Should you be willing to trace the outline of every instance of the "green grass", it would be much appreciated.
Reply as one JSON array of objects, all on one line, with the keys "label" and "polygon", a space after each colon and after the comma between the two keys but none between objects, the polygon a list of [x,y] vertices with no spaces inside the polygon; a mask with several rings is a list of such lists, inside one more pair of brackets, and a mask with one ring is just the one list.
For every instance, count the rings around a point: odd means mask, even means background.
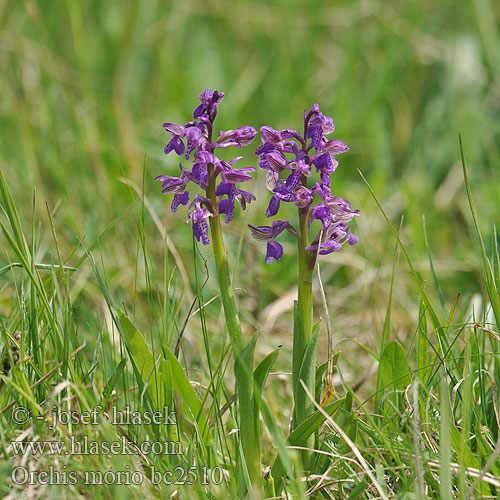
[{"label": "green grass", "polygon": [[[488,0],[389,3],[372,1],[310,2],[189,1],[59,2],[0,2],[0,222],[0,344],[8,365],[0,376],[0,485],[4,496],[46,498],[235,498],[238,439],[232,361],[210,250],[196,247],[182,211],[173,216],[153,177],[176,170],[176,158],[163,155],[166,135],[160,125],[165,121],[186,121],[202,88],[211,87],[226,91],[219,125],[223,130],[241,125],[299,126],[302,110],[316,102],[335,120],[337,135],[351,147],[334,176],[334,188],[362,212],[353,231],[360,236],[358,245],[321,259],[321,275],[337,359],[333,380],[336,395],[325,416],[318,409],[312,430],[323,422],[311,461],[315,474],[307,483],[295,474],[301,439],[288,433],[291,411],[291,340],[298,260],[292,237],[284,238],[285,255],[279,265],[264,265],[263,248],[251,240],[245,223],[263,224],[267,197],[262,178],[252,187],[260,199],[224,230],[245,339],[260,331],[255,350],[256,364],[282,344],[261,396],[262,465],[288,475],[287,493],[318,498],[497,498],[500,492],[499,396],[500,262],[496,232],[499,211],[499,6]],[[14,456],[12,440],[70,441],[71,436],[100,443],[116,441],[124,434],[134,443],[181,440],[183,455],[125,454],[70,455],[32,454]],[[176,407],[179,429],[154,425],[113,425],[103,412],[98,425],[50,425],[52,409],[83,412],[96,406],[152,410],[162,402]],[[228,479],[220,485],[152,485],[152,471],[163,473],[194,463]],[[21,464],[36,473],[52,470],[78,473],[76,485],[34,485],[12,486],[12,466]],[[141,485],[83,485],[85,471],[139,471],[145,478]],[[18,404],[40,417],[21,425],[13,423],[13,411]],[[324,321],[318,342],[319,362],[327,361],[327,333]],[[313,287],[316,315],[325,317],[317,275]],[[122,310],[142,335],[125,326],[118,311]],[[461,131],[467,170],[463,169],[457,132]],[[257,164],[249,147],[244,164]],[[258,496],[272,496],[270,484]]]}]

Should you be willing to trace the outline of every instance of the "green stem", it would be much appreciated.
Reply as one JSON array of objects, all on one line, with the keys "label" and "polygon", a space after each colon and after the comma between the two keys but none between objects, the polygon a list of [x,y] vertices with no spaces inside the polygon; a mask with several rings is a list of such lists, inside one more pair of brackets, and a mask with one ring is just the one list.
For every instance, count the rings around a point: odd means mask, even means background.
[{"label": "green stem", "polygon": [[299,310],[301,314],[304,330],[306,345],[310,338],[312,333],[313,308],[312,301],[312,277],[314,266],[314,254],[304,249],[309,245],[309,224],[307,219],[308,213],[302,211],[299,215],[300,232],[299,247],[299,289],[298,294]]},{"label": "green stem", "polygon": [[[211,238],[219,284],[221,298],[235,363],[234,370],[240,417],[239,428],[241,444],[251,484],[257,485],[261,476],[260,467],[260,439],[258,433],[258,413],[255,419],[255,403],[253,391],[253,349],[244,353],[245,345],[234,295],[221,229],[220,215],[218,213],[210,217]],[[208,172],[209,180],[207,191],[207,195],[211,200],[216,211],[218,206],[215,194],[215,177],[213,173],[213,166],[209,166]]]},{"label": "green stem", "polygon": [[[315,254],[304,249],[309,245],[309,223],[307,210],[299,209],[299,221],[300,227],[298,243],[299,265],[298,299],[297,310],[299,316],[294,323],[292,376],[294,391],[295,408],[294,413],[294,429],[314,411],[314,406],[299,380],[302,363],[306,349],[312,334],[313,313],[312,292],[312,277],[314,268]],[[301,378],[311,394],[315,395],[315,364],[311,363],[302,374]],[[314,435],[308,444],[312,445],[314,441]]]},{"label": "green stem", "polygon": [[229,270],[229,267],[226,259],[219,215],[210,217],[210,225],[212,242],[214,255],[219,283],[221,298],[223,304],[227,327],[230,334],[230,338],[233,354],[235,359],[240,355],[244,348],[244,342],[238,313],[234,297]]}]

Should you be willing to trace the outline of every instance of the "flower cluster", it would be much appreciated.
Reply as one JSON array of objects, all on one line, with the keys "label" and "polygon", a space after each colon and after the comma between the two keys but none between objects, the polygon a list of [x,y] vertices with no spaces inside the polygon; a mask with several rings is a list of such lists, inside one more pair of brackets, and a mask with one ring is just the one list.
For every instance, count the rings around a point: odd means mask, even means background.
[{"label": "flower cluster", "polygon": [[[279,131],[267,126],[261,128],[262,145],[255,152],[260,158],[259,167],[267,171],[267,188],[273,193],[266,211],[266,217],[272,217],[276,215],[282,202],[294,203],[305,218],[307,231],[315,219],[321,221],[322,227],[305,250],[323,255],[340,250],[344,242],[354,245],[357,241],[357,237],[351,233],[349,224],[355,216],[360,214],[359,210],[353,210],[347,200],[333,195],[331,191],[331,176],[339,164],[335,156],[349,150],[345,143],[338,139],[328,140],[326,136],[334,132],[335,127],[332,118],[322,114],[318,104],[314,104],[310,111],[304,110],[304,135],[293,129],[286,129]],[[285,229],[297,236],[295,228],[287,221],[273,221],[271,226],[255,226],[249,224],[252,235],[255,239],[267,242],[266,263],[279,260],[283,254],[283,247],[274,240]],[[319,181],[311,182],[309,187],[307,181],[314,173]],[[315,198],[320,202],[313,205]]]},{"label": "flower cluster", "polygon": [[[207,89],[198,95],[201,103],[194,111],[192,120],[182,126],[174,123],[164,123],[163,128],[172,136],[164,150],[165,155],[173,151],[188,160],[193,156],[192,170],[185,169],[179,162],[180,176],[177,177],[162,175],[155,179],[161,181],[162,192],[174,194],[170,210],[175,213],[180,205],[186,206],[190,200],[189,182],[199,186],[206,196],[196,194],[188,208],[188,222],[192,222],[195,238],[205,244],[209,244],[207,219],[213,215],[225,214],[225,222],[229,223],[233,216],[235,200],[238,201],[242,209],[255,198],[252,193],[237,188],[237,184],[251,179],[250,172],[256,172],[254,167],[233,168],[235,163],[243,157],[237,157],[230,161],[223,161],[215,156],[214,151],[218,148],[224,148],[235,146],[239,148],[252,142],[257,132],[253,127],[243,126],[235,130],[221,131],[216,139],[212,139],[214,122],[217,112],[217,107],[224,97],[224,93]],[[217,185],[217,179],[220,174],[220,181]]]}]

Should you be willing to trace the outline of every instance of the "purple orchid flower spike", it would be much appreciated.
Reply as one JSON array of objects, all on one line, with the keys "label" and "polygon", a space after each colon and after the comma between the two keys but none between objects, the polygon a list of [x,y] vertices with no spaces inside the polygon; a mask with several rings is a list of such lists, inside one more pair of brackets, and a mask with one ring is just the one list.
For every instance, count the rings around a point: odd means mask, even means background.
[{"label": "purple orchid flower spike", "polygon": [[[174,195],[170,209],[175,213],[180,205],[186,206],[193,197],[188,209],[188,222],[192,223],[195,237],[205,245],[209,243],[207,218],[224,214],[226,223],[230,222],[234,214],[235,200],[239,203],[242,210],[255,198],[251,192],[238,189],[237,184],[251,180],[251,173],[256,171],[254,167],[233,168],[234,164],[243,157],[240,156],[228,161],[221,160],[213,153],[217,148],[240,147],[250,144],[258,132],[251,126],[242,126],[233,130],[220,131],[217,139],[212,142],[213,126],[218,107],[225,94],[216,90],[207,89],[199,94],[200,105],[196,108],[193,114],[194,119],[183,125],[167,122],[162,125],[171,138],[164,150],[166,155],[173,151],[187,160],[193,158],[191,171],[180,164],[180,176],[176,177],[165,175],[159,176],[155,179],[161,181],[162,193]],[[192,188],[200,190],[203,195],[194,193]]]},{"label": "purple orchid flower spike", "polygon": [[[304,110],[304,135],[293,129],[284,129],[280,131],[268,126],[261,127],[262,145],[255,151],[259,158],[259,167],[267,171],[266,186],[272,194],[265,214],[268,218],[276,216],[282,202],[295,204],[299,210],[299,218],[304,222],[302,230],[308,232],[298,239],[306,244],[301,248],[311,254],[313,261],[318,251],[321,256],[340,250],[344,242],[354,245],[358,238],[352,234],[348,225],[355,216],[359,216],[359,210],[353,210],[347,200],[333,195],[331,191],[331,176],[339,166],[336,155],[349,151],[347,145],[339,139],[328,139],[326,136],[334,132],[335,128],[332,118],[323,114],[318,104],[314,104],[310,110]],[[281,258],[282,248],[271,238],[266,255],[266,262],[277,261]],[[322,228],[311,241],[309,231],[314,220],[320,221]],[[255,227],[251,226],[252,236],[257,239],[263,239]],[[313,182],[308,187],[308,178],[319,176],[319,182]],[[313,205],[315,197],[319,196],[319,204]],[[289,222],[287,228],[295,231],[292,226]]]},{"label": "purple orchid flower spike", "polygon": [[[294,203],[298,210],[298,232],[288,220],[273,220],[270,226],[249,226],[252,237],[267,244],[265,258],[265,263],[279,262],[284,252],[283,246],[275,240],[285,229],[296,237],[298,252],[298,285],[296,306],[294,313],[292,380],[302,380],[305,387],[296,387],[293,392],[294,404],[292,427],[296,429],[315,410],[309,396],[316,391],[314,354],[308,366],[304,365],[306,347],[308,350],[313,332],[313,313],[312,288],[313,274],[318,255],[327,255],[340,250],[344,243],[355,244],[358,238],[351,233],[349,224],[355,216],[359,216],[359,211],[352,209],[348,201],[332,194],[331,177],[338,167],[337,155],[348,151],[348,147],[340,140],[327,138],[335,129],[333,119],[323,114],[318,104],[314,104],[311,109],[304,111],[304,134],[292,129],[277,130],[268,126],[260,127],[262,144],[256,151],[260,169],[266,170],[266,187],[272,194],[265,214],[268,219],[277,215],[283,203]],[[307,447],[314,447],[314,438],[308,438]],[[308,461],[309,457],[305,455],[303,460]],[[318,231],[312,238],[312,231]]]},{"label": "purple orchid flower spike", "polygon": [[[359,211],[352,209],[348,201],[331,193],[331,177],[338,166],[337,155],[349,150],[341,140],[327,138],[335,129],[333,119],[323,114],[318,104],[314,104],[310,110],[304,110],[304,130],[303,135],[293,129],[277,130],[268,126],[261,127],[262,145],[256,149],[260,169],[266,170],[266,187],[272,193],[265,215],[269,218],[277,215],[283,203],[294,203],[298,210],[298,232],[288,220],[273,220],[270,226],[256,226],[249,224],[252,237],[267,244],[265,258],[265,263],[280,262],[285,248],[275,240],[285,229],[296,237],[298,250],[297,300],[294,307],[294,321],[292,363],[292,380],[303,382],[304,388],[297,384],[293,391],[294,405],[292,426],[294,430],[309,417],[315,409],[310,400],[310,394],[316,394],[315,356],[314,351],[310,363],[304,363],[313,333],[313,274],[318,255],[327,255],[340,250],[345,242],[353,246],[358,240],[351,232],[349,224],[355,216],[359,216]],[[314,437],[307,440],[307,447],[314,447]],[[306,453],[303,457],[306,463],[310,459]],[[311,238],[312,231],[318,232]]]}]

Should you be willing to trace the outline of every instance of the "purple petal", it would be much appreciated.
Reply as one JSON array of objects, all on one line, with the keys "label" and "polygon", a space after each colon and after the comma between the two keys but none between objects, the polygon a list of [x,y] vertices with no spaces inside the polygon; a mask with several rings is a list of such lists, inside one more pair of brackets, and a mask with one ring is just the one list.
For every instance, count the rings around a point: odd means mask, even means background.
[{"label": "purple petal", "polygon": [[216,90],[214,92],[211,100],[213,105],[216,106],[221,102],[225,94],[223,93],[225,92],[220,92]]},{"label": "purple petal", "polygon": [[220,143],[212,143],[212,146],[215,148],[226,148],[235,146],[240,147],[242,146],[237,142],[233,140],[228,140]]},{"label": "purple petal", "polygon": [[247,204],[256,199],[254,195],[252,193],[244,191],[238,190],[237,191],[237,195],[236,193],[235,197],[242,210],[246,209]]},{"label": "purple petal", "polygon": [[348,228],[342,223],[338,223],[336,224],[334,223],[328,227],[325,240],[334,240],[342,244],[347,238],[347,234]]},{"label": "purple petal", "polygon": [[278,242],[274,241],[271,241],[267,243],[267,249],[265,259],[266,264],[272,263],[273,258],[278,263],[283,254],[283,248]]},{"label": "purple petal", "polygon": [[234,198],[232,201],[228,199],[224,199],[219,202],[219,213],[224,214],[226,215],[225,220],[226,225],[228,223],[232,220],[234,212]]},{"label": "purple petal", "polygon": [[184,152],[184,144],[181,139],[177,136],[174,136],[166,146],[165,145],[164,152],[165,154],[169,154],[173,149],[180,157]]},{"label": "purple petal", "polygon": [[318,103],[314,103],[311,109],[311,112],[318,114],[318,113],[321,114],[321,112],[320,107]]},{"label": "purple petal", "polygon": [[356,209],[351,209],[350,203],[346,199],[339,197],[331,197],[327,202],[335,219],[341,222],[350,222],[354,216],[360,216],[360,211]]},{"label": "purple petal", "polygon": [[322,185],[327,187],[330,188],[331,184],[331,179],[330,177],[324,170],[320,171],[320,177],[321,183]]},{"label": "purple petal", "polygon": [[321,141],[323,133],[323,130],[321,126],[317,125],[313,126],[309,126],[307,132],[307,137],[311,138],[311,142],[312,144],[315,148],[317,152],[321,151],[322,149]]},{"label": "purple petal", "polygon": [[270,152],[276,149],[274,145],[270,143],[266,142],[265,143],[258,147],[255,152],[256,155],[259,155]]},{"label": "purple petal", "polygon": [[198,150],[195,156],[195,161],[201,163],[206,163],[204,164],[210,163],[214,164],[217,160],[217,159],[212,152],[207,151],[201,150],[203,151]]},{"label": "purple petal", "polygon": [[313,106],[309,116],[311,116],[314,114],[309,123],[310,126],[320,126],[322,130],[322,134],[326,135],[332,133],[335,129],[332,117],[330,117],[322,114],[318,105],[318,107]]},{"label": "purple petal", "polygon": [[266,176],[266,185],[267,189],[273,192],[280,186],[280,181],[282,182],[279,178],[277,173],[270,170],[268,170]]},{"label": "purple petal", "polygon": [[278,236],[286,229],[291,225],[286,221],[277,220],[272,222],[271,226],[257,226],[257,227],[252,224],[248,224],[252,234],[253,238],[260,241],[264,241],[268,242],[275,239]]},{"label": "purple petal", "polygon": [[271,226],[272,230],[271,232],[273,239],[274,239],[291,224],[287,221],[276,220],[274,221],[273,221]]},{"label": "purple petal", "polygon": [[[243,158],[243,156],[239,156],[234,158],[228,162],[227,163],[232,167],[238,161]],[[251,171],[257,171],[252,167],[248,167],[246,168],[250,168],[254,169]]]},{"label": "purple petal", "polygon": [[163,124],[163,128],[173,137],[178,136],[178,137],[182,135],[184,131],[184,127],[176,124],[174,123],[168,122]]},{"label": "purple petal", "polygon": [[283,187],[280,187],[274,190],[274,192],[276,197],[280,200],[287,202],[295,202],[297,198],[294,192],[290,192],[287,188]]},{"label": "purple petal", "polygon": [[[188,170],[183,167],[181,163],[179,163],[179,168],[181,172],[181,177],[187,185],[188,180],[189,181],[196,182],[196,181],[193,175],[192,171]],[[186,180],[187,178],[187,182]]]},{"label": "purple petal", "polygon": [[356,235],[352,234],[351,234],[348,240],[349,245],[351,245],[351,246],[357,243],[358,241],[358,237]]},{"label": "purple petal", "polygon": [[176,137],[174,138],[173,138],[171,142],[174,142],[173,147],[176,153],[180,156],[184,153],[185,149],[184,143],[183,142],[180,138]]},{"label": "purple petal", "polygon": [[209,88],[206,89],[199,93],[199,99],[202,103],[206,104],[211,99],[212,95],[211,89]]},{"label": "purple petal", "polygon": [[322,115],[322,134],[327,135],[334,132],[335,128],[332,118],[328,116],[324,115]]},{"label": "purple petal", "polygon": [[194,180],[198,185],[202,186],[207,184],[208,182],[208,172],[207,165],[205,164],[200,163],[196,163],[193,165],[192,172]]},{"label": "purple petal", "polygon": [[330,208],[323,205],[316,205],[312,210],[311,214],[312,214],[313,219],[317,219],[321,220],[324,227],[326,228],[326,227],[330,221]]},{"label": "purple petal", "polygon": [[280,202],[279,198],[275,195],[273,195],[270,200],[265,215],[267,218],[274,216],[278,212],[280,204]]},{"label": "purple petal", "polygon": [[224,178],[226,182],[235,183],[243,182],[251,180],[252,178],[246,171],[255,171],[254,167],[246,167],[239,169],[233,169],[229,171],[221,173],[223,178]]},{"label": "purple petal", "polygon": [[279,151],[276,150],[269,153],[265,154],[265,158],[267,161],[267,163],[272,170],[279,173],[283,171],[287,166],[287,160],[285,156]]},{"label": "purple petal", "polygon": [[189,220],[193,219],[197,220],[208,217],[215,213],[215,211],[211,200],[202,196],[198,194],[196,194],[192,202],[189,206],[191,210],[194,206],[194,210],[189,214]]},{"label": "purple petal", "polygon": [[242,126],[235,131],[235,135],[234,139],[238,144],[243,145],[248,145],[252,142],[258,132],[252,127],[248,126]]},{"label": "purple petal", "polygon": [[[338,251],[341,249],[341,245],[335,241],[331,240],[323,243],[320,245],[320,249],[319,254],[322,255],[326,255],[330,253]],[[318,248],[318,244],[316,244],[306,247],[305,246],[305,250],[313,252],[316,252]]]},{"label": "purple petal", "polygon": [[163,175],[156,178],[155,180],[161,180],[162,192],[165,193],[180,193],[184,191],[186,183],[180,178]]},{"label": "purple petal", "polygon": [[193,225],[193,229],[195,237],[199,242],[201,237],[203,245],[207,245],[211,242],[210,241],[208,237],[208,225],[205,219],[203,219],[198,222],[194,222]]},{"label": "purple petal", "polygon": [[185,206],[189,201],[189,194],[186,190],[184,193],[174,195],[171,206],[171,210],[174,214],[176,212],[179,205],[183,205]]},{"label": "purple petal", "polygon": [[333,174],[334,170],[338,166],[338,162],[328,153],[325,153],[312,157],[312,161],[316,168],[320,171],[324,171],[329,174]]},{"label": "purple petal", "polygon": [[298,186],[294,192],[295,196],[295,203],[299,208],[304,208],[310,205],[314,197],[314,192],[310,189],[304,186]]},{"label": "purple petal", "polygon": [[256,200],[255,196],[250,192],[239,189],[235,189],[236,194],[237,198],[238,196],[243,198],[245,201],[245,202],[249,203],[252,201]]},{"label": "purple petal", "polygon": [[168,154],[173,150],[174,146],[174,139],[170,140],[168,144],[165,146],[164,150],[164,154]]},{"label": "purple petal", "polygon": [[198,118],[201,116],[202,116],[206,106],[204,104],[200,104],[194,111],[193,114],[193,118],[197,119]]},{"label": "purple petal", "polygon": [[333,139],[335,140],[328,141],[323,145],[323,149],[333,155],[343,153],[349,151],[349,149],[347,145],[342,141],[337,139]]},{"label": "purple petal", "polygon": [[224,92],[219,92],[216,90],[212,93],[209,87],[203,91],[199,94],[199,98],[201,103],[195,110],[193,114],[194,118],[202,117],[205,112],[209,115],[210,120],[213,121],[216,115],[216,109],[217,105],[221,102],[224,96]]},{"label": "purple petal", "polygon": [[271,127],[267,126],[263,126],[260,130],[261,130],[262,138],[264,141],[273,144],[278,144],[282,142],[282,138],[279,132]]},{"label": "purple petal", "polygon": [[330,253],[338,251],[341,249],[341,245],[337,242],[332,240],[326,242],[321,245],[321,248],[319,254],[322,255],[326,255]]},{"label": "purple petal", "polygon": [[207,88],[199,94],[199,99],[201,103],[195,110],[192,116],[196,119],[202,116],[205,111],[206,111],[211,99],[212,99],[213,95],[210,88]]},{"label": "purple petal", "polygon": [[270,164],[269,163],[266,157],[264,154],[260,156],[259,164],[258,164],[261,169],[267,170],[271,170]]},{"label": "purple petal", "polygon": [[301,169],[297,168],[296,170],[292,171],[286,180],[285,186],[284,186],[286,190],[291,191],[298,185],[302,177],[302,173],[303,173]]},{"label": "purple petal", "polygon": [[251,232],[251,236],[255,239],[259,241],[270,241],[272,238],[272,227],[268,226],[257,226],[257,227],[252,224],[248,224],[249,227]]},{"label": "purple petal", "polygon": [[303,139],[299,132],[293,129],[285,129],[280,131],[280,134],[283,139],[289,139],[294,138],[302,142],[304,140]]},{"label": "purple petal", "polygon": [[232,193],[235,188],[234,184],[226,182],[222,182],[216,187],[215,194],[216,196],[229,195]]},{"label": "purple petal", "polygon": [[185,157],[187,159],[189,159],[191,152],[204,142],[205,142],[203,135],[201,131],[198,127],[191,127],[186,130],[185,135],[187,139],[187,147]]}]

